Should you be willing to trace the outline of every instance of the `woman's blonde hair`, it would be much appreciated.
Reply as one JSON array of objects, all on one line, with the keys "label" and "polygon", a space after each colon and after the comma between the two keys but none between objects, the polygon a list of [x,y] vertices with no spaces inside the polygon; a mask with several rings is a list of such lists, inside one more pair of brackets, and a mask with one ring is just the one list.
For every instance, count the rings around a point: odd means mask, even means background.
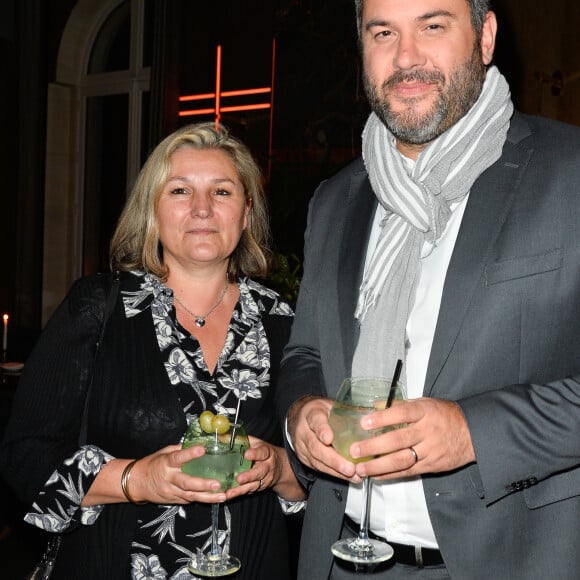
[{"label": "woman's blonde hair", "polygon": [[244,189],[245,201],[250,207],[248,224],[229,260],[228,275],[233,279],[242,276],[264,278],[267,274],[271,255],[268,207],[262,183],[262,174],[248,148],[240,141],[232,136],[224,126],[213,123],[202,123],[184,126],[167,137],[154,149],[141,170],[120,217],[111,241],[110,252],[111,269],[123,271],[142,270],[155,275],[165,282],[169,272],[163,261],[163,249],[160,242],[157,215],[158,201],[170,173],[170,157],[178,148],[189,147],[197,149],[217,149],[226,153],[234,163]]}]

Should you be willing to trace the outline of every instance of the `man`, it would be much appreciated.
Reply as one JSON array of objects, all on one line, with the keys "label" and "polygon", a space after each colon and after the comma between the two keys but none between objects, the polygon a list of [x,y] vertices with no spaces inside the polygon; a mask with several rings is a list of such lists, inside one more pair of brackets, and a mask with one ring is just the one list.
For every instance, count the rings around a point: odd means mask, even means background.
[{"label": "man", "polygon": [[[291,338],[282,365],[277,406],[286,421],[290,443],[301,463],[295,466],[310,491],[301,547],[300,580],[359,578],[332,557],[330,546],[339,537],[352,535],[359,525],[361,476],[374,477],[370,522],[371,533],[396,546],[392,562],[369,575],[378,578],[530,579],[577,578],[580,573],[580,155],[580,129],[514,113],[506,81],[492,63],[497,24],[487,0],[355,0],[367,94],[373,111],[363,133],[363,157],[321,185],[311,202],[306,236],[304,274]],[[365,429],[404,423],[408,426],[350,446],[353,457],[378,456],[354,466],[334,451],[327,414],[344,376],[391,376],[398,358],[404,361],[403,376],[410,402],[368,415],[361,422]]]}]

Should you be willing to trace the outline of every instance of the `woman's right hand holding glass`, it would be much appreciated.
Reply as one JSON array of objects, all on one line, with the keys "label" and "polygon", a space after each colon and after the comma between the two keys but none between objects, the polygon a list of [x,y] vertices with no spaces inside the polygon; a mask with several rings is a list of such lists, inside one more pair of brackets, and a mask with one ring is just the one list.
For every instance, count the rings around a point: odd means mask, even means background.
[{"label": "woman's right hand holding glass", "polygon": [[194,460],[205,454],[205,449],[200,445],[195,445],[183,450],[180,445],[172,445],[162,449],[137,461],[131,472],[131,496],[137,501],[145,500],[152,503],[163,504],[186,504],[196,501],[204,503],[221,503],[227,499],[218,480],[196,477],[182,472],[183,465],[189,461]]}]

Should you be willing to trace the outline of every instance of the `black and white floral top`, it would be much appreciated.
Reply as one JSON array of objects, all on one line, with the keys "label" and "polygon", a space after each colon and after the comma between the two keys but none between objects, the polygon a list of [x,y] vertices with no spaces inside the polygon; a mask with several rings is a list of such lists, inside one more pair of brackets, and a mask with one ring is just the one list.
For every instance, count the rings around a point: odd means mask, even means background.
[{"label": "black and white floral top", "polygon": [[[271,400],[270,373],[271,359],[269,342],[263,319],[265,315],[290,321],[293,314],[291,307],[274,292],[247,278],[239,280],[240,297],[232,316],[224,346],[213,374],[209,372],[199,343],[177,320],[173,303],[173,293],[154,276],[137,271],[121,292],[125,317],[151,316],[159,349],[169,382],[176,391],[188,423],[206,409],[216,412],[233,414],[240,400],[240,416],[248,427],[248,432],[268,440],[267,433],[276,429],[271,404],[265,405],[265,400]],[[207,551],[210,544],[210,505],[194,503],[186,506],[147,504],[139,508],[139,515],[130,552],[130,577],[138,580],[189,579],[194,578],[187,570],[187,564],[194,551]],[[49,479],[25,519],[29,523],[49,531],[66,531],[74,520],[88,526],[95,524],[107,506],[79,507],[84,495],[101,469],[113,456],[105,450],[91,444],[83,446],[65,460]],[[246,536],[252,533],[251,526],[262,526],[261,520],[271,517],[270,511],[281,509],[270,497],[267,506],[263,499],[269,494],[255,494],[221,507],[219,542],[226,551],[240,551],[250,559],[252,547]]]}]

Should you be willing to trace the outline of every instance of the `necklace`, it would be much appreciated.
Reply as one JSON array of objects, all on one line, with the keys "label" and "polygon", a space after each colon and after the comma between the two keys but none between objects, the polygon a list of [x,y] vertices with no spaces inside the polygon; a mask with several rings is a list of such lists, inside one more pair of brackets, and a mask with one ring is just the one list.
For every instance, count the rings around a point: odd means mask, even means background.
[{"label": "necklace", "polygon": [[213,312],[220,304],[223,300],[226,294],[228,287],[228,279],[226,275],[226,279],[224,287],[218,299],[210,309],[205,315],[198,315],[189,310],[185,304],[174,294],[174,298],[178,303],[189,315],[195,319],[195,325],[200,328],[204,327],[206,322],[206,318],[210,316]]}]

